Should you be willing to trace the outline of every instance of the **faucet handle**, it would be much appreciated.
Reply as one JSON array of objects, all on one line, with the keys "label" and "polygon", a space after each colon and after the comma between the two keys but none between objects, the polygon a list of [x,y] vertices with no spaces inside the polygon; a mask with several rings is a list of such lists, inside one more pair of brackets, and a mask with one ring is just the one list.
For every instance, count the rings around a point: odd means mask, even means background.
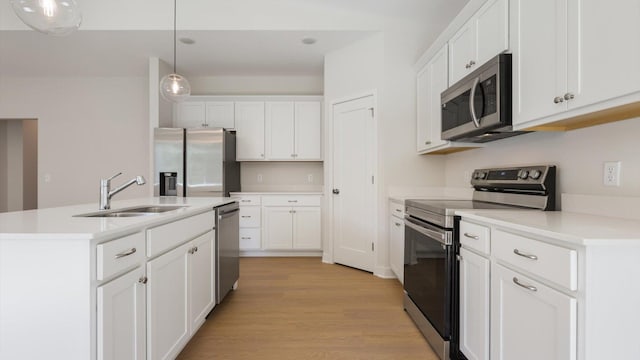
[{"label": "faucet handle", "polygon": [[109,181],[122,174],[122,172],[118,172],[118,173],[114,175],[107,179],[104,180]]}]

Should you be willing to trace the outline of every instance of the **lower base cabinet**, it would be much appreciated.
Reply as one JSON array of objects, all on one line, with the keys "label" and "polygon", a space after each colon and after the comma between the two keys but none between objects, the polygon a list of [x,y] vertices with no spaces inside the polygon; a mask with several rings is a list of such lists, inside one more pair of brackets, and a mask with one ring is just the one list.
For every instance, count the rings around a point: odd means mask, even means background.
[{"label": "lower base cabinet", "polygon": [[213,250],[214,232],[210,231],[193,240],[147,263],[148,288],[147,307],[147,359],[172,359],[177,356],[191,336],[200,326],[204,322],[204,318],[213,307],[214,303]]},{"label": "lower base cabinet", "polygon": [[297,207],[265,206],[263,209],[263,227],[264,248],[274,250],[312,250],[321,248],[321,238],[320,233],[321,229],[320,218],[321,214],[319,207]]},{"label": "lower base cabinet", "polygon": [[459,261],[460,321],[459,348],[468,360],[489,360],[490,312],[490,260],[461,247]]},{"label": "lower base cabinet", "polygon": [[509,360],[513,359],[524,360],[575,360],[577,348],[577,304],[576,299],[561,293],[551,288],[498,264],[492,264],[491,273],[492,290],[491,327],[491,359],[500,360]]},{"label": "lower base cabinet", "polygon": [[113,359],[124,360],[146,360],[146,339],[145,335],[146,329],[145,321],[146,317],[145,307],[146,303],[146,289],[144,285],[146,280],[144,267],[139,267],[108,283],[97,288],[97,360]]}]

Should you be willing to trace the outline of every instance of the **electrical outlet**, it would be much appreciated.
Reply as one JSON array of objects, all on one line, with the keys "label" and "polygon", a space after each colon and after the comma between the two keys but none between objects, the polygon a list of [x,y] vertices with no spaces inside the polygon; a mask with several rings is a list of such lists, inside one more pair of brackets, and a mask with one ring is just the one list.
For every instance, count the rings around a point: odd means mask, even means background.
[{"label": "electrical outlet", "polygon": [[309,174],[308,173],[307,178],[308,183],[312,183],[313,181],[313,174]]},{"label": "electrical outlet", "polygon": [[47,173],[44,175],[44,179],[45,183],[47,183],[51,182],[51,174]]},{"label": "electrical outlet", "polygon": [[604,162],[604,173],[603,182],[605,186],[620,186],[620,178],[621,162],[619,161]]},{"label": "electrical outlet", "polygon": [[263,175],[261,174],[257,174],[257,181],[258,183],[262,183],[263,179]]}]

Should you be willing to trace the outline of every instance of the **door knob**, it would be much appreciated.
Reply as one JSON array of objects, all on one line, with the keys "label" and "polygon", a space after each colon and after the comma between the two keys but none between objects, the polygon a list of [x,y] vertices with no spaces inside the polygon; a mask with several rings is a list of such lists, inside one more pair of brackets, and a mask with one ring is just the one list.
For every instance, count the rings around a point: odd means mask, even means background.
[{"label": "door knob", "polygon": [[340,191],[339,189],[334,189],[333,188],[332,193],[337,195],[338,193],[339,195]]},{"label": "door knob", "polygon": [[555,97],[554,99],[554,103],[556,104],[561,103],[565,100],[563,98],[558,96],[559,97]]}]

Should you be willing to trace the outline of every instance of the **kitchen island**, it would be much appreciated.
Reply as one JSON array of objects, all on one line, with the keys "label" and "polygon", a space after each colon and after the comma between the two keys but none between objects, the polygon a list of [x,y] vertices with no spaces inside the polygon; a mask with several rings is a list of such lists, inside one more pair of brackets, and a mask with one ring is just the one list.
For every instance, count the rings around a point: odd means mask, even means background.
[{"label": "kitchen island", "polygon": [[135,206],[154,208],[172,207],[172,210],[136,216],[108,217],[80,217],[75,215],[96,213],[98,204],[89,204],[0,214],[0,359],[143,359],[172,358],[176,356],[201,325],[215,305],[215,207],[235,202],[235,198],[144,198],[113,202],[112,209],[128,209]]}]

